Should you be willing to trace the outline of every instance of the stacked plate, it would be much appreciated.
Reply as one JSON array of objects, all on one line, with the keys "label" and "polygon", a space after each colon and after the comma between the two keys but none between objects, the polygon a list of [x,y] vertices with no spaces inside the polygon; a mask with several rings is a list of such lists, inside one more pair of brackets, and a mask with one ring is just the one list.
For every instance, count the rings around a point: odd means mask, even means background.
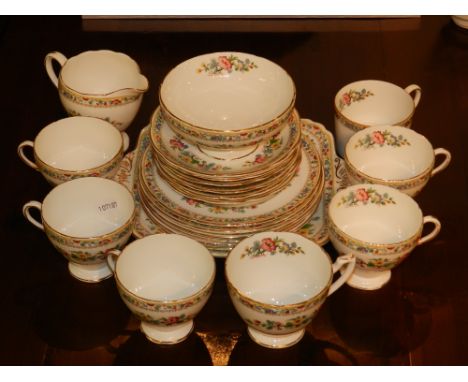
[{"label": "stacked plate", "polygon": [[179,65],[168,74],[160,89],[160,105],[151,119],[150,142],[139,164],[138,188],[142,207],[150,219],[167,232],[182,234],[197,240],[215,252],[228,252],[243,238],[262,231],[298,231],[311,217],[320,202],[324,181],[321,157],[314,144],[307,136],[301,136],[300,117],[294,108],[295,88],[290,76],[277,65],[263,58],[241,53],[216,53],[193,58]]}]

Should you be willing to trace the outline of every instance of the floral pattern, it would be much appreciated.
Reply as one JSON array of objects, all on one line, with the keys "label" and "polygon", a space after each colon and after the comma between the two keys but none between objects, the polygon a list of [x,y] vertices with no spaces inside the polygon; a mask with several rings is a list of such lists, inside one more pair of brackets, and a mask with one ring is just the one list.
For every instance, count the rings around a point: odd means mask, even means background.
[{"label": "floral pattern", "polygon": [[248,58],[243,60],[232,54],[228,56],[223,55],[216,58],[212,58],[209,63],[202,63],[200,68],[197,69],[197,72],[200,73],[204,72],[210,75],[215,75],[231,73],[233,71],[243,72],[247,72],[258,67],[255,63]]},{"label": "floral pattern", "polygon": [[74,103],[87,106],[100,108],[104,108],[127,104],[136,101],[142,94],[137,94],[129,96],[111,97],[95,97],[85,96],[72,92],[61,86],[60,85],[59,91],[62,96],[68,100]]},{"label": "floral pattern", "polygon": [[355,190],[351,190],[347,195],[342,197],[340,201],[338,202],[338,206],[344,205],[348,207],[360,205],[374,204],[384,206],[390,204],[396,204],[393,198],[386,192],[382,194],[378,193],[374,188],[368,187],[370,188],[359,188]]},{"label": "floral pattern", "polygon": [[234,289],[230,283],[227,283],[228,291],[232,297],[248,308],[263,314],[274,315],[292,315],[302,313],[308,310],[308,315],[313,315],[313,312],[317,311],[327,297],[328,292],[328,288],[325,288],[321,293],[314,297],[303,303],[276,306],[259,303],[255,303],[251,300],[243,297]]},{"label": "floral pattern", "polygon": [[370,91],[364,88],[360,90],[362,91],[351,89],[347,92],[344,93],[339,100],[339,109],[341,110],[345,107],[351,105],[351,103],[361,101],[365,99],[370,96],[371,96],[375,95]]},{"label": "floral pattern", "polygon": [[294,318],[291,318],[285,321],[275,321],[269,320],[261,321],[257,319],[253,320],[246,318],[247,323],[252,326],[260,327],[267,330],[273,330],[280,331],[289,329],[302,328],[308,324],[312,321],[313,317],[311,316],[301,315],[303,316],[298,316]]},{"label": "floral pattern", "polygon": [[262,153],[258,153],[252,161],[246,161],[243,165],[243,167],[250,167],[256,165],[262,164],[269,158],[274,154],[274,152],[282,147],[283,139],[279,137],[280,133],[278,133],[273,136],[264,144]]},{"label": "floral pattern", "polygon": [[222,170],[230,170],[230,167],[217,164],[213,162],[209,162],[198,157],[193,153],[189,149],[188,151],[189,146],[185,143],[178,137],[174,136],[169,142],[171,149],[178,151],[180,160],[185,163],[194,166],[199,169],[205,171],[212,171],[216,172]]},{"label": "floral pattern", "polygon": [[398,265],[403,259],[403,257],[394,258],[390,259],[386,258],[375,258],[365,261],[357,256],[356,261],[356,266],[366,269],[376,269],[374,270],[382,269],[380,270],[391,269]]},{"label": "floral pattern", "polygon": [[279,253],[283,253],[287,255],[305,254],[304,250],[299,246],[298,246],[296,242],[288,243],[279,237],[271,238],[262,238],[264,239],[254,241],[253,245],[245,248],[245,251],[241,255],[241,259],[245,257],[255,258],[257,257],[269,255],[275,255]]},{"label": "floral pattern", "polygon": [[[203,301],[207,299],[210,295],[214,286],[210,285],[207,289],[191,298],[178,302],[171,303],[167,302],[160,303],[142,299],[124,291],[123,288],[119,288],[119,292],[123,300],[134,306],[151,312],[166,313],[170,313],[179,311],[190,308]],[[120,283],[119,281],[116,282]]]},{"label": "floral pattern", "polygon": [[[348,248],[359,253],[374,256],[382,256],[404,254],[409,253],[418,243],[420,236],[420,232],[411,238],[401,243],[384,245],[374,245],[361,242],[342,235],[333,223],[329,223],[329,233],[339,242]],[[374,263],[375,267],[378,264]]]},{"label": "floral pattern", "polygon": [[363,147],[365,149],[373,148],[377,146],[382,147],[385,145],[395,147],[407,146],[411,145],[409,141],[401,134],[397,136],[393,134],[387,130],[381,131],[377,130],[369,134],[367,134],[355,144],[355,148]]},{"label": "floral pattern", "polygon": [[181,324],[194,319],[194,315],[181,314],[177,316],[162,317],[157,319],[154,318],[149,315],[134,311],[133,313],[141,320],[147,322],[151,324],[162,326],[171,326]]},{"label": "floral pattern", "polygon": [[[123,127],[123,122],[113,120],[112,121],[110,117],[98,117],[101,119],[105,121],[110,123],[117,128],[120,128],[122,125]],[[82,116],[82,114],[72,109],[68,108],[66,108],[67,113],[71,116]]]}]

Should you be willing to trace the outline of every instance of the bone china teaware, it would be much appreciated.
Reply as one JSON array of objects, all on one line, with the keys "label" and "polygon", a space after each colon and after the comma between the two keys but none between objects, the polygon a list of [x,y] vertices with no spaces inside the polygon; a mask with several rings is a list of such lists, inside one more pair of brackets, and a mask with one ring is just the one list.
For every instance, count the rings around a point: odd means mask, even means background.
[{"label": "bone china teaware", "polygon": [[215,264],[214,259],[208,250],[198,242],[184,236],[173,234],[155,234],[136,240],[130,244],[122,251],[112,251],[108,259],[109,265],[113,271],[118,290],[122,299],[127,306],[141,321],[141,330],[150,341],[160,344],[174,344],[183,341],[192,332],[194,325],[193,320],[207,302],[212,292],[215,275]]},{"label": "bone china teaware", "polygon": [[217,149],[235,149],[253,145],[279,132],[293,110],[296,95],[294,82],[285,70],[275,63],[264,58],[241,52],[216,52],[195,57],[181,63],[170,71],[161,84],[159,95],[160,106],[164,119],[177,134],[200,145]]},{"label": "bone china teaware", "polygon": [[[106,259],[109,250],[122,248],[130,237],[135,213],[135,205],[133,197],[126,187],[112,180],[94,177],[76,179],[63,183],[52,189],[42,202],[34,201],[27,202],[23,208],[23,214],[32,224],[44,231],[52,244],[68,261],[68,267],[72,276],[82,281],[89,282],[98,282],[113,275],[107,264]],[[36,209],[40,211],[41,217],[40,222],[31,215],[31,209]]]},{"label": "bone china teaware", "polygon": [[[112,178],[116,172],[129,143],[128,135],[124,132],[122,133],[109,123],[100,119],[88,117],[68,117],[52,123],[43,128],[36,137],[34,142],[30,141],[24,141],[18,147],[18,155],[27,165],[41,172],[50,184],[56,185],[76,178],[94,176]],[[25,152],[26,147],[33,147],[34,160],[28,159]]]},{"label": "bone china teaware", "polygon": [[349,84],[340,89],[337,93],[334,100],[335,118],[335,132],[337,143],[337,152],[343,158],[345,151],[345,146],[350,137],[356,132],[370,126],[377,125],[398,125],[410,128],[413,115],[421,97],[421,88],[417,85],[409,85],[404,89],[394,84],[388,82],[377,80],[361,80]]},{"label": "bone china teaware", "polygon": [[[391,269],[400,264],[410,253],[414,248],[435,238],[440,231],[441,227],[439,220],[431,216],[424,216],[414,199],[398,190],[387,186],[372,184],[358,184],[346,188],[336,193],[330,203],[328,211],[328,220],[330,240],[339,254],[352,254],[356,256],[356,266],[352,275],[346,283],[355,288],[368,290],[379,289],[391,279]],[[423,226],[429,222],[434,226],[433,230],[422,237]]]},{"label": "bone china teaware", "polygon": [[[283,348],[291,346],[300,341],[305,332],[305,328],[314,318],[326,298],[344,284],[353,271],[355,263],[354,255],[339,257],[333,265],[329,256],[320,246],[300,235],[288,232],[262,232],[254,235],[240,242],[229,254],[225,263],[225,277],[229,293],[235,308],[248,327],[248,332],[251,338],[260,345],[271,348]],[[344,273],[333,283],[333,274],[342,268]]]},{"label": "bone china teaware", "polygon": [[[128,127],[136,115],[141,104],[143,94],[148,90],[148,81],[140,72],[138,64],[126,54],[109,50],[99,50],[95,51],[86,51],[68,59],[61,52],[51,52],[45,56],[45,68],[52,82],[58,89],[60,99],[67,113],[72,116],[80,115],[100,118],[108,121],[122,131]],[[53,61],[57,61],[61,67],[58,77],[54,70]]]},{"label": "bone china teaware", "polygon": [[[348,184],[369,183],[381,184],[393,187],[413,197],[417,195],[427,183],[432,176],[445,169],[451,161],[451,156],[450,152],[442,148],[433,149],[431,143],[422,135],[413,130],[397,126],[383,126],[379,127],[370,127],[358,132],[351,137],[346,146],[345,159]],[[444,157],[443,161],[435,168],[435,159],[439,156]]]}]

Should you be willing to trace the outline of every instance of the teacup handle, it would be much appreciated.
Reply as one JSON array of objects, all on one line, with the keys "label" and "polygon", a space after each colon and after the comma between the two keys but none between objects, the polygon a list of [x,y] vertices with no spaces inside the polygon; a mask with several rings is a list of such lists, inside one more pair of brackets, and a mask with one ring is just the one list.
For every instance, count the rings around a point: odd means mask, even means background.
[{"label": "teacup handle", "polygon": [[126,152],[129,146],[130,139],[129,138],[128,134],[125,132],[121,132],[123,140],[123,151]]},{"label": "teacup handle", "polygon": [[53,84],[57,87],[58,87],[58,78],[54,70],[52,63],[53,60],[57,61],[62,67],[66,63],[67,59],[62,53],[58,52],[51,52],[46,55],[45,60],[44,62],[47,73]]},{"label": "teacup handle", "polygon": [[442,163],[432,170],[431,175],[432,176],[433,176],[446,168],[449,164],[451,160],[451,153],[447,150],[443,148],[436,148],[434,151],[435,156],[441,155],[445,156],[445,158]]},{"label": "teacup handle", "polygon": [[353,272],[355,267],[356,259],[353,254],[347,254],[338,257],[334,264],[332,269],[334,274],[339,270],[345,265],[348,264],[347,268],[343,273],[330,287],[328,292],[328,296],[329,296],[342,286],[350,277]]},{"label": "teacup handle", "polygon": [[32,168],[36,170],[38,170],[38,166],[25,155],[24,150],[25,147],[30,147],[34,148],[34,142],[28,140],[19,144],[18,149],[17,147],[17,152],[19,156],[23,161],[26,164]]},{"label": "teacup handle", "polygon": [[423,219],[423,225],[427,223],[431,223],[434,225],[434,229],[428,234],[418,240],[418,245],[424,244],[425,243],[435,238],[439,233],[441,229],[441,225],[440,221],[436,218],[432,216],[425,216]]},{"label": "teacup handle", "polygon": [[420,86],[419,86],[415,84],[411,84],[405,88],[405,91],[409,94],[410,94],[414,92],[413,99],[415,108],[416,107],[417,107],[420,101],[422,91]]},{"label": "teacup handle", "polygon": [[39,222],[34,218],[32,216],[30,213],[30,208],[34,208],[38,209],[41,213],[42,209],[42,205],[40,202],[36,201],[30,201],[26,203],[25,203],[22,209],[23,214],[27,220],[28,220],[34,225],[39,228],[39,229],[44,230],[44,228],[43,224]]},{"label": "teacup handle", "polygon": [[106,259],[109,267],[113,273],[115,273],[116,261],[118,257],[122,252],[123,251],[116,249],[114,249],[107,252],[107,256]]}]

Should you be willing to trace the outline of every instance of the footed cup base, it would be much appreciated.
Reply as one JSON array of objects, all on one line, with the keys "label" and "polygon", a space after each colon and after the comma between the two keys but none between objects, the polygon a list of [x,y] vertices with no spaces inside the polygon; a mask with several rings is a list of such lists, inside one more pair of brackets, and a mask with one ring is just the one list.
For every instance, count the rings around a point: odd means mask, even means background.
[{"label": "footed cup base", "polygon": [[379,271],[373,271],[367,270],[355,269],[353,273],[346,283],[353,288],[364,290],[375,290],[379,289],[385,285],[390,280],[391,276],[391,270]]},{"label": "footed cup base", "polygon": [[193,329],[194,325],[193,320],[190,320],[180,325],[172,326],[160,326],[146,322],[142,321],[140,328],[143,333],[147,338],[151,342],[162,345],[170,345],[179,343],[185,340],[191,333]]},{"label": "footed cup base", "polygon": [[78,264],[69,262],[68,267],[70,274],[75,278],[83,282],[92,283],[97,283],[111,277],[113,274],[109,267],[104,263],[89,265]]},{"label": "footed cup base", "polygon": [[270,348],[277,349],[286,348],[294,345],[301,340],[305,333],[305,329],[300,330],[292,333],[281,335],[275,335],[267,334],[252,328],[248,326],[248,333],[252,340],[258,344],[265,347]]}]

